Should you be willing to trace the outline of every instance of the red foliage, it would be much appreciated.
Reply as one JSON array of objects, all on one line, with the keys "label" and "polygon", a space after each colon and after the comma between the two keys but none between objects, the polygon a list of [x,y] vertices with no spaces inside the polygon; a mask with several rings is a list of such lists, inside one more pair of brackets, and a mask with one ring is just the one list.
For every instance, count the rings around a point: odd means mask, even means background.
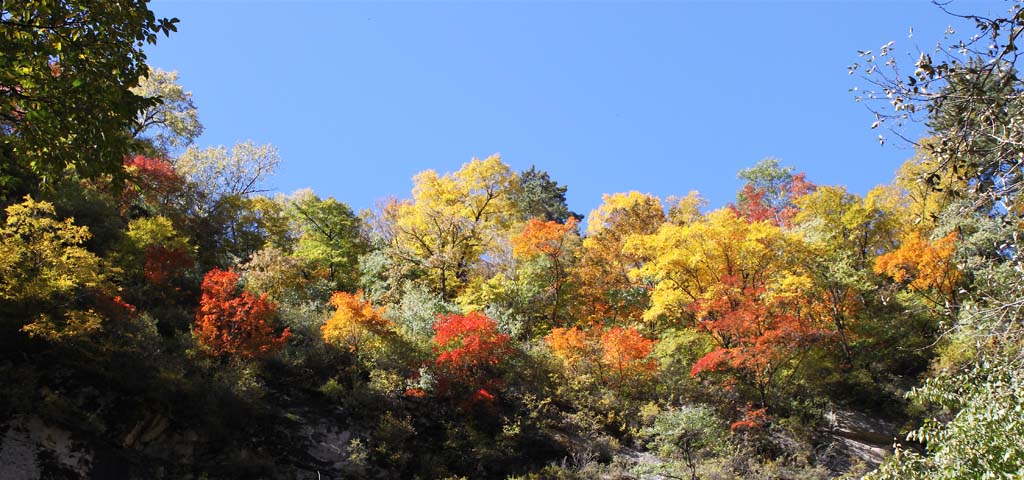
[{"label": "red foliage", "polygon": [[240,276],[232,270],[214,269],[207,273],[202,283],[202,295],[197,313],[194,334],[201,345],[214,355],[236,355],[248,358],[256,357],[276,351],[283,347],[291,333],[287,327],[280,335],[276,335],[269,322],[276,313],[276,306],[268,300],[266,294],[257,297],[248,292],[239,292],[238,281]]},{"label": "red foliage", "polygon": [[101,292],[95,295],[95,306],[98,312],[107,318],[120,320],[129,318],[136,313],[136,307],[124,301],[120,295],[114,296]]},{"label": "red foliage", "polygon": [[157,245],[151,245],[146,248],[143,270],[144,276],[147,281],[153,284],[163,284],[169,279],[177,276],[193,265],[193,258],[188,252]]},{"label": "red foliage", "polygon": [[788,227],[792,226],[792,222],[799,210],[794,203],[795,199],[815,191],[816,185],[807,180],[804,173],[798,173],[778,187],[779,191],[770,191],[765,187],[746,184],[739,195],[740,201],[729,206],[735,213],[750,222],[768,221],[777,226]]},{"label": "red foliage", "polygon": [[483,388],[476,390],[472,398],[474,402],[484,402],[489,403],[495,401],[495,396]]},{"label": "red foliage", "polygon": [[439,366],[446,366],[453,370],[468,370],[490,365],[497,365],[500,361],[511,349],[509,335],[497,332],[497,322],[478,312],[472,312],[466,315],[451,314],[439,316],[433,327],[435,332],[433,339],[436,345],[435,350],[438,354],[436,362]]},{"label": "red foliage", "polygon": [[131,201],[140,199],[153,201],[158,204],[164,204],[170,196],[181,190],[185,184],[185,180],[177,174],[169,161],[161,158],[150,158],[142,156],[136,156],[125,160],[125,166],[131,180],[125,191],[125,199]]},{"label": "red foliage", "polygon": [[442,377],[439,386],[443,391],[455,387],[470,394],[470,400],[475,403],[482,391],[493,398],[493,394],[482,387],[494,389],[499,388],[501,383],[492,369],[513,351],[508,334],[499,333],[495,321],[478,312],[472,312],[466,315],[451,314],[438,316],[434,326],[435,333],[434,338],[436,358],[435,364],[441,369]]}]

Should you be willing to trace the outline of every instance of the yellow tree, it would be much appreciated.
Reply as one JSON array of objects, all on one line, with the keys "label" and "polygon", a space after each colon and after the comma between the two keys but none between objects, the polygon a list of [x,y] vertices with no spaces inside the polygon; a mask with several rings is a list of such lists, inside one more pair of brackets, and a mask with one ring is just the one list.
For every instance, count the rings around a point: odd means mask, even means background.
[{"label": "yellow tree", "polygon": [[650,306],[643,314],[643,320],[654,323],[693,323],[693,315],[687,308],[692,302],[705,298],[724,277],[737,277],[749,285],[770,283],[781,278],[796,249],[794,237],[785,233],[778,227],[766,221],[750,223],[730,209],[718,209],[700,220],[684,225],[665,223],[654,234],[634,237],[627,246],[627,251],[647,257],[648,261],[634,269],[630,273],[633,278],[644,278],[654,283]]},{"label": "yellow tree", "polygon": [[644,286],[629,277],[629,272],[642,264],[643,257],[635,251],[626,252],[623,248],[630,237],[654,233],[666,220],[664,208],[660,200],[653,195],[632,191],[627,193],[605,194],[602,205],[591,213],[580,259],[573,271],[573,280],[579,287],[579,298],[573,303],[575,318],[592,322],[605,320],[616,322],[628,319],[638,319],[647,305],[647,293]]},{"label": "yellow tree", "polygon": [[779,380],[779,372],[793,368],[795,361],[819,335],[806,313],[806,303],[801,293],[808,290],[811,280],[799,266],[801,243],[797,233],[788,233],[768,219],[751,223],[732,209],[715,210],[703,218],[684,225],[666,223],[655,234],[632,238],[626,249],[648,257],[647,263],[631,272],[633,276],[655,282],[650,306],[644,313],[644,319],[655,324],[694,326],[706,332],[715,343],[715,348],[695,363],[691,371],[692,376],[708,371],[726,371],[735,379],[756,390],[763,407],[772,388]]},{"label": "yellow tree", "polygon": [[906,285],[907,289],[921,295],[932,304],[944,308],[954,317],[958,308],[957,290],[962,277],[953,257],[956,249],[957,234],[955,231],[939,239],[932,241],[923,238],[920,232],[913,231],[904,237],[898,249],[880,256],[875,261],[874,270],[889,277],[897,283]]},{"label": "yellow tree", "polygon": [[53,204],[46,202],[39,202],[26,195],[23,202],[6,208],[7,219],[0,229],[0,312],[5,322],[13,320],[24,331],[31,335],[53,341],[61,341],[98,331],[101,327],[102,316],[95,307],[79,308],[81,297],[94,297],[93,292],[110,289],[99,258],[81,246],[91,235],[85,226],[76,226],[71,219],[57,220]]},{"label": "yellow tree", "polygon": [[850,323],[865,304],[865,292],[873,288],[871,269],[873,258],[878,252],[890,250],[896,243],[901,225],[900,217],[883,207],[889,194],[884,188],[876,189],[864,197],[849,193],[845,188],[836,186],[823,186],[795,201],[799,211],[795,218],[796,227],[803,236],[806,248],[800,262],[813,281],[807,296],[809,306],[815,311],[814,315],[832,326],[847,360],[851,360],[849,331]]},{"label": "yellow tree", "polygon": [[353,294],[345,292],[337,292],[332,295],[329,303],[337,309],[321,328],[324,341],[330,344],[347,347],[351,351],[357,351],[367,335],[382,336],[391,329],[391,322],[384,318],[384,309],[375,307],[364,296],[362,290]]},{"label": "yellow tree", "polygon": [[969,186],[965,175],[958,175],[954,169],[945,168],[932,154],[939,143],[933,137],[920,141],[915,157],[905,162],[897,172],[894,184],[901,191],[908,214],[911,220],[923,228],[935,228],[939,214],[959,196],[967,191]]},{"label": "yellow tree", "polygon": [[444,299],[451,298],[468,280],[471,267],[493,244],[495,235],[504,233],[510,226],[516,213],[509,196],[518,186],[518,177],[496,154],[483,160],[473,159],[456,172],[442,175],[432,170],[421,172],[414,177],[413,199],[392,203],[383,216],[391,220],[387,227],[393,254],[423,270],[432,286]]}]

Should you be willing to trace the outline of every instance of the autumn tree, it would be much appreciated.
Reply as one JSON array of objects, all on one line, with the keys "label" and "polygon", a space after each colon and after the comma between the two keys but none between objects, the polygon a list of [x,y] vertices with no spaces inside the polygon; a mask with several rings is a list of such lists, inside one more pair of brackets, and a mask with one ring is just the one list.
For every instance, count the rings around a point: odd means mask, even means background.
[{"label": "autumn tree", "polygon": [[642,264],[643,256],[634,251],[625,251],[624,248],[630,237],[654,233],[666,220],[663,205],[658,197],[633,191],[604,196],[603,204],[590,214],[586,237],[583,242],[580,258],[572,273],[574,282],[578,285],[579,296],[573,304],[574,315],[580,320],[589,321],[607,320],[613,322],[639,318],[647,306],[647,289],[629,276],[629,272]]},{"label": "autumn tree", "polygon": [[391,322],[384,318],[384,309],[376,307],[365,298],[361,290],[355,293],[337,292],[332,295],[330,303],[336,310],[321,328],[322,334],[325,342],[347,348],[351,351],[357,351],[365,341],[365,337],[372,335],[379,337],[385,335],[392,327]]},{"label": "autumn tree", "polygon": [[655,371],[657,367],[656,361],[649,357],[657,342],[643,337],[635,327],[612,327],[601,333],[600,342],[602,353],[601,361],[610,372],[612,378],[616,383],[633,382]]},{"label": "autumn tree", "polygon": [[692,325],[695,319],[689,305],[710,295],[723,278],[739,278],[751,284],[762,284],[782,278],[798,249],[793,237],[768,221],[748,222],[730,208],[713,211],[700,220],[686,225],[664,224],[650,235],[633,237],[626,250],[646,257],[648,261],[634,268],[630,274],[637,278],[644,278],[653,283],[650,306],[643,313],[644,320],[657,324],[680,325]]},{"label": "autumn tree", "polygon": [[91,236],[87,227],[75,225],[71,219],[59,220],[51,203],[37,201],[27,195],[23,202],[7,207],[5,221],[0,230],[0,308],[4,313],[4,323],[13,322],[13,326],[34,336],[53,341],[64,341],[99,331],[102,326],[103,317],[95,306],[82,298],[95,298],[98,293],[111,290],[100,259],[81,245]]},{"label": "autumn tree", "polygon": [[548,287],[546,289],[550,294],[550,312],[547,319],[553,324],[557,319],[562,307],[563,293],[568,277],[568,272],[575,260],[575,251],[579,241],[576,233],[577,219],[570,217],[566,223],[562,224],[551,221],[542,221],[538,219],[531,219],[520,233],[511,239],[513,254],[516,258],[527,260],[543,260],[547,267],[542,279]]},{"label": "autumn tree", "polygon": [[803,173],[793,174],[793,167],[780,167],[778,159],[766,158],[750,168],[742,170],[736,175],[747,182],[737,194],[737,201],[732,207],[741,216],[751,222],[768,221],[778,226],[789,226],[798,209],[793,200],[814,190],[815,186],[806,180]]},{"label": "autumn tree", "polygon": [[163,215],[171,218],[180,217],[181,202],[186,184],[186,180],[176,172],[171,162],[162,158],[154,158],[137,155],[126,159],[124,165],[127,177],[125,189],[121,199],[121,208],[126,216],[132,217],[142,215]]},{"label": "autumn tree", "polygon": [[495,369],[513,350],[509,336],[498,331],[497,322],[478,312],[472,312],[464,315],[454,314],[438,316],[433,327],[434,331],[433,341],[436,358],[435,364],[449,381],[472,390],[494,388],[497,373]]},{"label": "autumn tree", "polygon": [[689,308],[695,313],[698,327],[709,333],[717,346],[693,365],[690,376],[696,376],[705,372],[724,371],[732,374],[732,378],[756,391],[760,406],[765,408],[774,389],[786,371],[794,368],[794,361],[806,352],[807,347],[818,341],[821,332],[806,318],[801,315],[799,300],[790,292],[776,292],[770,295],[764,285],[750,284],[735,276],[725,276],[716,286],[711,294],[691,304]]},{"label": "autumn tree", "polygon": [[876,258],[874,268],[877,273],[884,274],[899,284],[903,284],[911,291],[924,295],[929,302],[954,314],[959,307],[957,291],[962,276],[954,261],[957,236],[955,231],[934,241],[925,240],[919,231],[913,231],[902,240],[899,248]]},{"label": "autumn tree", "polygon": [[596,373],[602,380],[619,387],[636,383],[644,378],[648,378],[657,370],[657,363],[651,356],[657,341],[645,338],[636,327],[615,327],[605,328],[599,324],[586,327],[556,327],[543,339],[554,354],[572,374],[580,374],[586,372]]},{"label": "autumn tree", "polygon": [[381,215],[388,220],[386,227],[392,255],[426,273],[426,280],[443,299],[452,298],[469,279],[471,267],[492,245],[495,235],[508,229],[514,217],[515,212],[509,195],[519,187],[518,177],[496,154],[483,160],[474,159],[455,172],[441,176],[431,169],[417,174],[414,179],[413,196],[411,200],[392,202]]},{"label": "autumn tree", "polygon": [[592,344],[589,331],[577,326],[571,327],[554,327],[544,338],[545,342],[555,356],[559,358],[567,369],[574,373],[578,372],[581,365],[584,361],[596,356]]},{"label": "autumn tree", "polygon": [[164,285],[172,278],[180,275],[193,264],[193,250],[188,238],[178,233],[169,219],[161,216],[143,217],[130,221],[125,236],[125,244],[122,248],[122,253],[128,255],[126,262],[141,262],[143,274],[146,281],[153,284]]},{"label": "autumn tree", "polygon": [[272,325],[276,310],[276,305],[268,300],[266,294],[257,296],[245,291],[240,291],[238,274],[231,270],[214,269],[206,274],[202,283],[202,295],[197,313],[193,332],[198,342],[206,351],[215,356],[236,356],[244,358],[253,358],[269,354],[282,349],[291,333],[287,327],[280,334],[276,333]]},{"label": "autumn tree", "polygon": [[695,326],[709,334],[716,343],[716,348],[696,362],[690,373],[724,370],[753,389],[762,403],[766,401],[780,371],[790,368],[794,360],[820,337],[815,324],[806,314],[808,299],[802,293],[811,289],[812,281],[800,266],[801,242],[796,234],[786,232],[768,220],[749,222],[728,208],[711,212],[705,218],[685,225],[665,224],[654,234],[633,239],[628,249],[641,252],[650,259],[631,274],[645,277],[654,283],[650,306],[644,314],[644,319],[655,324],[673,326]]},{"label": "autumn tree", "polygon": [[803,234],[805,251],[799,255],[799,262],[813,281],[807,296],[810,310],[825,323],[830,323],[847,362],[851,361],[852,323],[862,315],[867,314],[877,287],[872,268],[875,255],[893,249],[903,227],[902,212],[893,212],[887,197],[892,193],[883,188],[871,190],[865,198],[848,192],[843,187],[823,186],[795,200],[800,212],[792,219],[796,229]]}]

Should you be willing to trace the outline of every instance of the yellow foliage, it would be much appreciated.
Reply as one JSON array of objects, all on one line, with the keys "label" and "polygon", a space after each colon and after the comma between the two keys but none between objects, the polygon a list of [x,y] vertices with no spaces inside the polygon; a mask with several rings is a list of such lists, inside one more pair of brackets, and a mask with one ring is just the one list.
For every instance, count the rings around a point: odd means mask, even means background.
[{"label": "yellow foliage", "polygon": [[587,230],[588,238],[606,229],[615,230],[621,234],[640,233],[664,222],[665,218],[664,208],[661,202],[657,197],[650,194],[643,194],[637,191],[631,191],[627,193],[604,194],[602,206],[590,213]]},{"label": "yellow foliage", "polygon": [[[692,302],[712,296],[715,287],[726,277],[741,278],[751,284],[762,282],[771,288],[791,274],[788,269],[799,246],[798,239],[766,221],[749,223],[730,209],[718,209],[699,220],[686,225],[666,223],[652,235],[633,237],[626,245],[626,251],[644,255],[649,261],[629,272],[632,277],[652,280],[655,284],[651,297],[650,307],[642,315],[647,322],[665,319],[674,322],[688,317],[687,308]],[[797,277],[790,277],[782,283],[788,290],[796,283],[805,281]]]},{"label": "yellow foliage", "polygon": [[356,351],[369,333],[378,336],[384,335],[391,327],[391,322],[384,318],[384,309],[375,307],[364,296],[362,290],[353,294],[345,292],[337,292],[332,295],[329,303],[337,309],[321,328],[322,334],[325,342],[335,345],[347,347],[351,351]]},{"label": "yellow foliage", "polygon": [[[104,286],[106,278],[102,272],[100,259],[80,245],[90,238],[87,227],[74,225],[73,219],[57,220],[54,206],[47,202],[37,202],[27,195],[24,201],[6,208],[7,219],[0,231],[0,301],[26,304],[69,303],[70,298],[83,291]],[[59,341],[93,332],[100,328],[100,318],[92,311],[67,310],[59,314],[41,314],[21,329],[32,335],[55,341]]]},{"label": "yellow foliage", "polygon": [[494,244],[494,238],[505,233],[511,225],[515,214],[509,195],[518,187],[518,177],[496,154],[483,160],[473,159],[455,173],[441,175],[430,169],[414,176],[413,199],[390,204],[385,213],[393,245],[403,260],[411,262],[428,271],[428,277],[435,289],[446,298],[465,281],[468,267]]},{"label": "yellow foliage", "polygon": [[646,295],[635,295],[643,286],[629,277],[628,272],[643,263],[643,257],[623,249],[630,237],[654,233],[665,221],[665,214],[661,201],[654,196],[633,191],[628,193],[605,194],[603,205],[591,212],[588,227],[588,234],[583,243],[579,261],[572,272],[579,296],[572,306],[576,317],[586,321],[609,321],[616,322],[626,319],[638,320],[646,305]]}]

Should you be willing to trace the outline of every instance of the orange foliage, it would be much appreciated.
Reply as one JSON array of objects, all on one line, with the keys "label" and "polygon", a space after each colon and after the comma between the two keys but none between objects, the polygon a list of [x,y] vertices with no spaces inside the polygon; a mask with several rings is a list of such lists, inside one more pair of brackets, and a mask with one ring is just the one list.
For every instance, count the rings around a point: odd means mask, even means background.
[{"label": "orange foliage", "polygon": [[615,380],[640,377],[653,373],[658,368],[654,359],[648,358],[657,342],[643,337],[635,327],[615,327],[605,330],[599,325],[592,325],[588,331],[578,327],[553,329],[544,339],[555,356],[562,360],[566,367],[573,371],[588,365],[602,365]]},{"label": "orange foliage", "polygon": [[266,298],[266,294],[257,297],[246,291],[239,292],[239,275],[232,270],[214,269],[207,273],[202,283],[202,295],[196,317],[194,333],[199,343],[213,355],[236,355],[247,358],[252,358],[273,352],[282,348],[290,335],[290,330],[286,328],[280,335],[276,335],[269,322],[276,314],[276,306]]},{"label": "orange foliage", "polygon": [[791,359],[802,353],[803,348],[819,339],[823,333],[809,324],[808,320],[793,312],[800,311],[783,299],[769,297],[762,285],[744,286],[738,277],[728,276],[722,278],[716,295],[693,303],[690,307],[698,320],[698,326],[709,332],[717,344],[716,348],[697,361],[691,369],[691,376],[712,371],[731,371],[736,375],[736,379],[755,388],[759,394],[763,404],[776,378],[775,374]]},{"label": "orange foliage", "polygon": [[383,317],[384,308],[376,308],[365,298],[362,290],[355,293],[335,292],[330,299],[330,304],[337,309],[321,328],[322,334],[325,342],[340,345],[347,345],[351,351],[357,350],[363,336],[367,333],[381,335],[390,329],[392,323]]},{"label": "orange foliage", "polygon": [[402,395],[406,397],[421,398],[425,398],[427,395],[425,391],[419,388],[408,388]]},{"label": "orange foliage", "polygon": [[899,248],[876,258],[874,271],[888,276],[898,283],[907,282],[909,290],[920,291],[935,289],[947,294],[953,294],[961,276],[954,263],[953,258],[958,233],[954,232],[934,242],[929,242],[923,238],[919,232],[915,231],[903,239]]},{"label": "orange foliage", "polygon": [[648,358],[657,342],[643,337],[636,328],[632,327],[627,328],[615,327],[604,332],[601,336],[601,346],[603,351],[602,362],[612,371],[613,375],[620,377],[645,374],[655,371],[657,367],[656,362],[652,359]]},{"label": "orange foliage", "polygon": [[765,425],[768,421],[768,417],[766,408],[753,409],[749,404],[747,407],[743,409],[743,417],[730,425],[730,430],[734,432],[739,431],[759,429]]},{"label": "orange foliage", "polygon": [[550,333],[545,337],[545,341],[552,350],[555,356],[562,360],[568,369],[575,369],[579,363],[589,355],[590,349],[587,344],[587,333],[578,327],[566,328],[553,328]]},{"label": "orange foliage", "polygon": [[566,223],[562,224],[552,221],[544,221],[537,219],[531,219],[520,234],[512,238],[513,255],[518,258],[529,258],[541,255],[557,260],[564,252],[567,235],[574,230],[579,221],[571,216]]}]

